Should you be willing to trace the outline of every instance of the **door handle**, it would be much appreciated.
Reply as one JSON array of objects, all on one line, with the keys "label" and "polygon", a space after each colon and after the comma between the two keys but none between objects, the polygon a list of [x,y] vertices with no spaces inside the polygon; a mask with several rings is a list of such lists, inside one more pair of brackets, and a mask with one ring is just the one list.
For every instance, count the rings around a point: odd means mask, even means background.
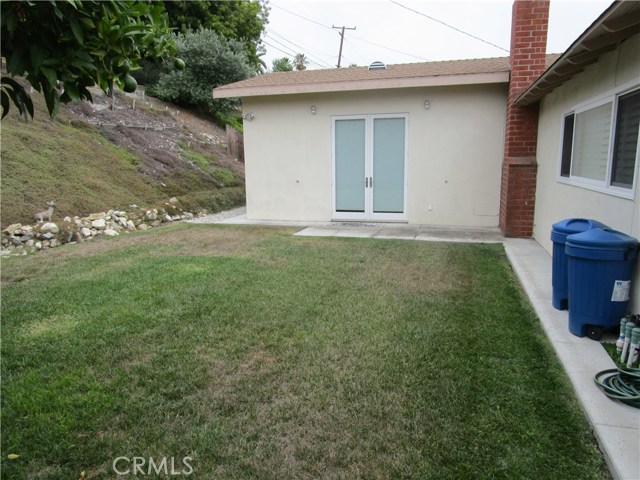
[{"label": "door handle", "polygon": [[373,178],[371,177],[369,177],[369,185],[372,189],[373,185]]},{"label": "door handle", "polygon": [[368,188],[368,177],[365,177],[365,188]]}]

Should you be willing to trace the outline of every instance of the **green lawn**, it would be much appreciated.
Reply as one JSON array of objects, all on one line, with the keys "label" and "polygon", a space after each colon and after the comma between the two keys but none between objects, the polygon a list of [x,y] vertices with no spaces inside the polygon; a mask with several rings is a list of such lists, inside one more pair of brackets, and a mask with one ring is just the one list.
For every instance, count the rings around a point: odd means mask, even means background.
[{"label": "green lawn", "polygon": [[88,478],[117,478],[111,463],[118,457],[174,457],[178,471],[184,456],[192,456],[193,475],[173,478],[222,479],[356,479],[609,478],[603,459],[562,370],[511,271],[501,246],[353,239],[292,237],[293,230],[182,224],[76,246],[66,246],[31,257],[2,260],[2,477],[9,479],[77,479],[83,470]]}]

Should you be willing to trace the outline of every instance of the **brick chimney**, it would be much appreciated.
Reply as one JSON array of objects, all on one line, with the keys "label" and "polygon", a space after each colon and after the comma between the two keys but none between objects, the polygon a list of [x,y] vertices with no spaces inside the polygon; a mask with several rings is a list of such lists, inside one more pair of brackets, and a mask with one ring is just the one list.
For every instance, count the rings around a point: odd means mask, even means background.
[{"label": "brick chimney", "polygon": [[502,171],[499,226],[507,237],[531,237],[533,229],[537,167],[536,154],[538,122],[538,104],[528,107],[516,107],[513,102],[524,90],[544,72],[545,68],[547,34],[550,2],[546,0],[523,1],[515,0],[512,9],[512,23],[510,56],[511,74],[509,86],[506,119],[505,144]]}]

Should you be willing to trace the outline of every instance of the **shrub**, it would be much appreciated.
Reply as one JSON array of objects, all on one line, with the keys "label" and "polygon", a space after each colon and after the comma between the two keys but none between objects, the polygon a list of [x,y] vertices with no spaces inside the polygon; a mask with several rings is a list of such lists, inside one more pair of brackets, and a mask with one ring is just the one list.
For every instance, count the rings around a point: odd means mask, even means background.
[{"label": "shrub", "polygon": [[180,56],[185,62],[186,66],[183,71],[172,69],[169,73],[161,74],[159,81],[155,86],[149,88],[149,93],[163,100],[188,108],[196,107],[199,111],[212,114],[231,111],[239,105],[239,99],[212,99],[212,88],[245,79],[251,76],[253,71],[247,57],[245,45],[241,41],[225,39],[209,28],[194,32],[179,33],[176,38],[176,47]]}]

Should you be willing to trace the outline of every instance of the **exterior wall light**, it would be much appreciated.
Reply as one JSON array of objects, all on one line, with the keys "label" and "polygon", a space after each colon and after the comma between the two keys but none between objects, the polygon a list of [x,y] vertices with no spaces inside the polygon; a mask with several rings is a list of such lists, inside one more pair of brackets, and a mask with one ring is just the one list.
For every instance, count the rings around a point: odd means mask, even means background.
[{"label": "exterior wall light", "polygon": [[312,105],[310,109],[311,113],[311,114],[315,115],[317,113],[317,109],[315,105]]},{"label": "exterior wall light", "polygon": [[245,119],[249,121],[253,120],[255,116],[253,112],[249,112],[243,115],[244,120]]},{"label": "exterior wall light", "polygon": [[430,109],[430,99],[429,101],[428,99],[424,101],[424,107],[426,110]]}]

